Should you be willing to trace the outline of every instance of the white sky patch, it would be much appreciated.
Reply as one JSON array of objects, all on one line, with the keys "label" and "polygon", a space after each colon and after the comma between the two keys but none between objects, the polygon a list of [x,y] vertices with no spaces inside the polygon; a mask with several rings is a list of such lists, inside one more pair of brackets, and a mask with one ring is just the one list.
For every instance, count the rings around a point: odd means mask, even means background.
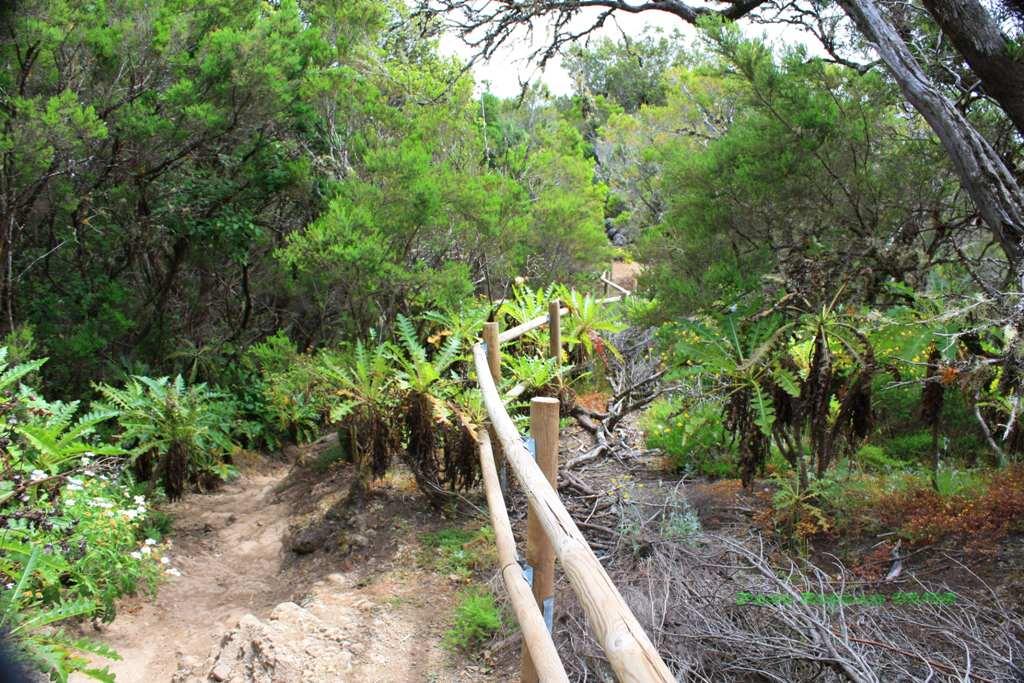
[{"label": "white sky patch", "polygon": [[[561,57],[557,56],[549,60],[544,71],[540,71],[535,64],[529,63],[529,56],[539,48],[543,47],[550,38],[550,23],[545,21],[536,23],[531,37],[525,30],[520,30],[513,40],[507,41],[490,61],[478,61],[473,68],[478,93],[488,91],[500,97],[517,97],[521,91],[521,82],[543,82],[553,95],[568,95],[575,89],[572,79],[562,65]],[[661,30],[666,36],[677,30],[688,42],[696,39],[697,31],[693,26],[670,14],[656,11],[648,11],[636,14],[618,12],[599,29],[590,34],[591,41],[607,38],[618,41],[623,34],[634,39],[647,30]],[[776,45],[800,43],[806,45],[811,54],[823,56],[824,52],[813,37],[795,27],[786,25],[758,25],[751,27],[749,23],[743,26],[750,35],[763,35]],[[447,33],[440,39],[440,52],[445,55],[455,55],[467,61],[473,53],[454,33]],[[584,10],[577,19],[573,29],[580,30],[600,14],[601,9]]]}]

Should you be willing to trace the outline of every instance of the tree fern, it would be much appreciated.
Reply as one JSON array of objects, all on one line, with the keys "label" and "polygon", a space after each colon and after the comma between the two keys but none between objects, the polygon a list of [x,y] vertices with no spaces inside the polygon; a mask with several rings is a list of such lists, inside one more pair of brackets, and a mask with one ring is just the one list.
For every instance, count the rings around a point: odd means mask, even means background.
[{"label": "tree fern", "polygon": [[231,436],[235,408],[223,395],[211,390],[204,384],[187,385],[179,374],[172,380],[167,377],[153,378],[135,375],[121,388],[103,384],[96,387],[107,403],[98,405],[98,411],[114,411],[122,431],[122,440],[135,459],[156,454],[158,458],[155,472],[149,465],[138,474],[151,480],[161,479],[171,499],[180,496],[187,479],[198,481],[205,475],[223,478],[232,472],[223,464],[223,455],[234,448]]}]

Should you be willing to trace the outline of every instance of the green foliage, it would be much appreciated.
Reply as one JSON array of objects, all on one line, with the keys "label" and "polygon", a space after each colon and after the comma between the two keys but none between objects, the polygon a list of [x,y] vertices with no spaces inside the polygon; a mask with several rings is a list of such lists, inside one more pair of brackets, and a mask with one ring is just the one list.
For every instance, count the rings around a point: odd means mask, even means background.
[{"label": "green foliage", "polygon": [[502,378],[511,386],[522,384],[530,394],[542,393],[546,390],[552,390],[557,391],[563,380],[565,374],[564,369],[555,358],[538,358],[531,356],[506,355],[502,358],[503,364]]},{"label": "green foliage", "polygon": [[246,371],[242,378],[245,384],[240,390],[241,398],[236,407],[248,417],[246,424],[246,437],[256,446],[276,448],[285,440],[300,444],[311,442],[318,437],[321,425],[332,406],[332,397],[321,372],[324,361],[301,353],[287,335],[281,331],[248,348],[242,358]]},{"label": "green foliage", "polygon": [[38,592],[33,590],[35,572],[52,574],[63,568],[62,564],[44,557],[41,548],[4,544],[4,552],[20,554],[24,558],[22,570],[0,595],[0,630],[16,642],[18,655],[38,670],[48,675],[51,680],[65,683],[71,674],[77,672],[91,679],[113,683],[114,677],[107,669],[93,666],[84,655],[91,654],[113,659],[121,659],[114,651],[104,645],[85,639],[72,637],[53,625],[66,621],[89,616],[94,610],[94,604],[87,600],[63,601],[49,606],[36,596]]},{"label": "green foliage", "polygon": [[484,589],[472,588],[466,590],[462,595],[455,611],[454,623],[445,635],[445,642],[450,648],[469,652],[483,644],[502,628],[503,622],[500,611],[492,594]]},{"label": "green foliage", "polygon": [[33,0],[5,11],[0,82],[0,156],[7,173],[2,198],[18,228],[11,236],[12,262],[4,272],[5,316],[21,337],[8,345],[32,344],[58,361],[47,368],[45,380],[67,398],[84,394],[92,382],[117,383],[119,373],[149,376],[183,374],[190,384],[205,381],[243,394],[248,440],[270,446],[277,439],[310,439],[314,412],[323,408],[308,396],[269,397],[275,414],[261,420],[258,392],[246,392],[245,348],[278,328],[309,349],[386,334],[399,313],[415,318],[428,310],[453,309],[480,292],[499,300],[517,275],[539,276],[545,281],[576,278],[607,257],[603,212],[605,193],[582,139],[552,103],[538,100],[536,115],[490,95],[475,99],[473,84],[457,62],[439,54],[435,43],[401,3],[370,0],[325,4],[163,0],[90,4]]},{"label": "green foliage", "polygon": [[615,307],[600,303],[596,298],[588,294],[583,294],[573,290],[568,295],[564,303],[569,309],[569,315],[563,318],[563,340],[572,354],[573,350],[580,361],[598,357],[603,358],[607,353],[616,356],[620,355],[618,350],[610,340],[609,336],[623,330],[625,325]]},{"label": "green foliage", "polygon": [[869,471],[882,472],[890,472],[902,470],[906,463],[889,457],[884,449],[876,445],[866,444],[860,447],[853,457],[854,461],[858,463],[865,469]]},{"label": "green foliage", "polygon": [[363,487],[373,478],[382,476],[400,447],[400,434],[398,421],[393,412],[398,404],[393,389],[395,378],[392,366],[393,351],[389,345],[383,344],[368,348],[360,342],[349,356],[342,358],[324,357],[322,371],[324,377],[342,399],[331,410],[330,420],[341,423],[338,441],[351,449],[351,456],[357,471],[357,479]]},{"label": "green foliage", "polygon": [[581,96],[594,95],[608,98],[616,102],[624,111],[632,113],[647,105],[665,105],[668,86],[663,76],[676,60],[680,36],[676,34],[668,36],[649,33],[627,42],[616,42],[605,38],[587,46],[575,46],[570,48],[565,60],[566,69],[583,83],[585,89]]},{"label": "green foliage", "polygon": [[154,482],[160,479],[169,498],[173,500],[181,496],[188,480],[202,485],[211,479],[226,479],[235,471],[224,460],[235,446],[231,439],[234,405],[221,393],[211,390],[204,384],[186,385],[180,374],[173,381],[169,378],[133,377],[121,388],[101,384],[96,386],[120,426],[122,443],[130,450],[141,476]]},{"label": "green foliage", "polygon": [[469,530],[457,528],[450,528],[424,534],[421,540],[427,550],[424,557],[435,570],[448,575],[454,575],[467,580],[474,571],[486,570],[494,564],[494,531],[487,525],[475,530]]},{"label": "green foliage", "polygon": [[86,617],[113,620],[117,598],[144,588],[152,591],[160,575],[162,550],[144,538],[151,514],[147,497],[138,495],[122,472],[124,449],[103,439],[100,427],[113,416],[113,411],[97,410],[76,417],[79,403],[49,402],[24,383],[14,390],[18,382],[33,377],[44,361],[27,361],[8,368],[5,349],[0,349],[0,391],[4,395],[0,435],[6,445],[0,456],[0,572],[0,629],[11,637],[29,663],[59,682],[75,672],[101,680],[112,680],[109,674],[84,655],[89,654],[117,658],[108,648],[68,635],[62,628],[62,623]]},{"label": "green foliage", "polygon": [[648,446],[664,451],[676,468],[682,472],[717,477],[735,477],[737,473],[736,460],[737,454],[735,441],[723,425],[723,405],[709,402],[691,406],[679,399],[669,399],[656,401],[645,413],[641,425],[645,432]]}]

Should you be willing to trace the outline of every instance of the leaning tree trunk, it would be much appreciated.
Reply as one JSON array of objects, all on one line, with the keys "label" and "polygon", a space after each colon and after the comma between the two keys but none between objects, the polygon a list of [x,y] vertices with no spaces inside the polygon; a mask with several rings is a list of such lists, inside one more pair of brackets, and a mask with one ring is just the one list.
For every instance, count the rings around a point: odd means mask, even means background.
[{"label": "leaning tree trunk", "polygon": [[911,105],[921,114],[941,141],[962,183],[988,227],[999,241],[1013,267],[1018,270],[1024,253],[1024,191],[995,150],[953,104],[932,83],[888,20],[883,16],[874,0],[840,0],[841,5],[867,39],[872,42]]},{"label": "leaning tree trunk", "polygon": [[1019,132],[1024,136],[1024,61],[1014,54],[1012,43],[1000,28],[999,24],[978,0],[923,0],[924,6],[969,65],[981,81],[985,92],[1000,105]]}]

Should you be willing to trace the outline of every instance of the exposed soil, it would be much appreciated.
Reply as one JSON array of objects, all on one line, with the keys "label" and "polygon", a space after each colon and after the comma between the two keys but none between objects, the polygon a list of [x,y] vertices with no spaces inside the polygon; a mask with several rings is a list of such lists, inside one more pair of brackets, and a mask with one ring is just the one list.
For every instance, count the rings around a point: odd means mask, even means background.
[{"label": "exposed soil", "polygon": [[[443,641],[461,585],[453,578],[441,575],[422,562],[421,536],[446,524],[444,518],[429,509],[407,475],[397,471],[355,507],[346,503],[352,467],[341,462],[323,471],[310,465],[329,440],[290,454],[299,461],[292,466],[260,460],[242,468],[242,476],[214,493],[189,495],[165,509],[173,517],[171,559],[182,575],[164,580],[155,599],[141,595],[121,601],[115,622],[90,636],[112,646],[124,659],[108,664],[120,681],[414,681],[504,681],[480,661],[470,662],[444,648]],[[254,633],[267,642],[248,643]]]}]

